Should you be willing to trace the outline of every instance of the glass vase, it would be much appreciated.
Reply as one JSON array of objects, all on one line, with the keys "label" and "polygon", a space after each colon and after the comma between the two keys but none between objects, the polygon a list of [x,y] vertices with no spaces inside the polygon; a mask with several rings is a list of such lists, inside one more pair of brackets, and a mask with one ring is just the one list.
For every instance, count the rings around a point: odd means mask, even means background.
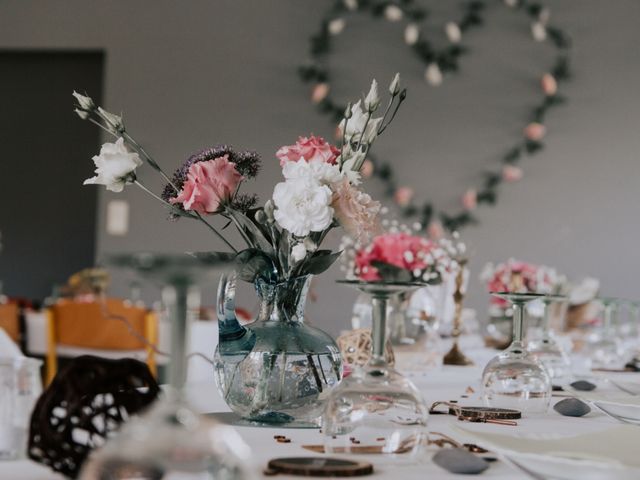
[{"label": "glass vase", "polygon": [[325,401],[342,376],[342,359],[335,341],[326,333],[305,323],[304,318],[305,305],[311,276],[305,276],[274,284],[258,280],[254,287],[261,303],[257,321],[245,326],[240,325],[235,314],[235,300],[236,280],[234,275],[221,277],[218,303],[219,341],[215,356],[215,378],[221,395],[232,411],[251,423],[292,427],[317,427]]}]

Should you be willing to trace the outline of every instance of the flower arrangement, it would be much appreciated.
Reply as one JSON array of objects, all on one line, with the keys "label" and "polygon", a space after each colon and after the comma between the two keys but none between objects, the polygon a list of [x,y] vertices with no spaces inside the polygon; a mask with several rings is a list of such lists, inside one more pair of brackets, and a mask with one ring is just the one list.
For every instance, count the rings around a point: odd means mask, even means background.
[{"label": "flower arrangement", "polygon": [[[543,293],[557,293],[566,280],[561,276],[553,268],[512,259],[506,262],[495,265],[491,263],[486,264],[479,278],[486,284],[487,291],[492,292]],[[507,306],[508,302],[500,298],[492,296],[490,302],[494,305],[502,308]]]},{"label": "flower arrangement", "polygon": [[[375,140],[389,126],[406,96],[406,89],[400,89],[400,79],[397,73],[388,89],[390,97],[382,116],[374,116],[381,104],[377,83],[374,79],[368,94],[353,105],[348,104],[338,128],[342,139],[339,148],[316,136],[300,137],[295,144],[281,147],[276,153],[285,179],[275,186],[272,197],[261,207],[255,195],[240,192],[244,182],[258,175],[261,164],[260,155],[250,151],[239,152],[226,145],[205,149],[190,156],[170,177],[125,128],[122,116],[113,114],[96,105],[90,97],[73,92],[78,116],[95,124],[117,139],[114,143],[104,143],[98,156],[93,157],[96,175],[83,183],[104,185],[109,191],[120,192],[128,185],[135,185],[163,203],[172,218],[189,218],[201,222],[225,244],[237,261],[240,278],[251,282],[260,278],[271,283],[309,274],[318,274],[328,269],[341,253],[319,248],[328,232],[339,226],[359,240],[366,240],[376,229],[380,204],[359,188],[362,167]],[[159,196],[140,182],[135,172],[146,163],[164,178],[166,185]],[[234,224],[245,244],[243,249],[234,246],[218,227],[208,221],[211,216],[222,217],[227,224]],[[416,256],[424,247],[413,246]]]}]

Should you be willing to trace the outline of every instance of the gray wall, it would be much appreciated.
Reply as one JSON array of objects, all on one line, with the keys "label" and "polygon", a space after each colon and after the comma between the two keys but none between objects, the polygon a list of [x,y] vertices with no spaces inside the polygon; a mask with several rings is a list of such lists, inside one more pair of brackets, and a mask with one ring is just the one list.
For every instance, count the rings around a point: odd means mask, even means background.
[{"label": "gray wall", "polygon": [[[316,0],[240,1],[236,0],[175,2],[168,0],[88,1],[6,0],[0,4],[0,47],[103,48],[107,51],[105,88],[106,108],[124,111],[128,127],[168,169],[177,164],[195,149],[222,141],[263,152],[265,168],[254,189],[266,199],[280,174],[272,152],[309,131],[331,137],[332,129],[325,118],[317,115],[308,101],[309,90],[296,79],[295,66],[306,58],[308,36],[315,30],[327,2]],[[593,275],[601,278],[605,293],[638,298],[637,271],[640,135],[640,48],[640,3],[636,0],[551,0],[552,18],[567,29],[574,37],[574,80],[565,87],[571,103],[549,116],[547,150],[524,163],[525,177],[519,184],[504,187],[498,207],[479,210],[481,225],[464,231],[474,250],[474,278],[485,261],[516,257],[554,265],[571,276]],[[372,74],[386,83],[394,71],[401,71],[411,98],[390,131],[376,146],[377,153],[394,159],[400,179],[439,204],[456,206],[459,192],[478,181],[483,168],[495,165],[497,156],[518,135],[529,107],[538,99],[537,77],[552,61],[552,48],[532,42],[524,16],[510,13],[496,0],[485,27],[467,36],[474,52],[463,60],[462,72],[435,90],[422,81],[422,69],[402,42],[402,27],[359,17],[353,20],[338,42],[340,51],[333,56],[336,95],[344,100],[364,91]],[[176,251],[214,249],[220,246],[201,226],[184,222],[169,224],[156,203],[132,188],[123,195],[132,205],[132,225],[128,237],[110,237],[104,232],[103,211],[112,195],[101,191],[97,252],[150,249]],[[336,267],[316,281],[318,301],[310,306],[309,317],[335,333],[346,324],[354,293],[332,283],[340,274]],[[426,2],[434,11],[434,30],[458,11],[457,2]],[[483,310],[487,300],[480,284],[474,281],[469,304]],[[161,184],[148,170],[141,177],[155,188]],[[379,185],[373,180],[367,187],[380,194]],[[93,170],[87,157],[87,177]]]}]

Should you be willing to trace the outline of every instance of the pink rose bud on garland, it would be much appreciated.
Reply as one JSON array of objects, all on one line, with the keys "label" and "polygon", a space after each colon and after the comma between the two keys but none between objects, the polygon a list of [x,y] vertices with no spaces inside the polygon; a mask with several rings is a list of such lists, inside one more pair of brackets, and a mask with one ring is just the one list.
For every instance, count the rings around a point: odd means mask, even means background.
[{"label": "pink rose bud on garland", "polygon": [[312,91],[311,100],[314,104],[318,104],[324,100],[327,96],[329,92],[329,85],[326,83],[320,83],[315,85]]},{"label": "pink rose bud on garland", "polygon": [[539,141],[543,139],[546,133],[546,127],[538,122],[531,122],[524,130],[524,135],[528,140],[535,141]]},{"label": "pink rose bud on garland", "polygon": [[541,80],[541,84],[543,92],[548,96],[552,96],[556,95],[558,88],[557,82],[553,75],[547,73],[543,75]]},{"label": "pink rose bud on garland", "polygon": [[374,165],[372,161],[368,159],[366,159],[363,163],[362,167],[360,171],[361,174],[363,178],[369,178],[373,175],[374,171]]},{"label": "pink rose bud on garland", "polygon": [[477,206],[477,193],[475,189],[468,189],[464,194],[462,198],[462,204],[465,210],[474,210]]},{"label": "pink rose bud on garland", "polygon": [[440,221],[434,220],[429,223],[427,230],[427,233],[430,239],[435,240],[439,240],[444,237],[444,229]]},{"label": "pink rose bud on garland", "polygon": [[502,177],[504,181],[509,182],[515,182],[521,180],[523,176],[523,172],[521,168],[511,165],[504,165],[502,172]]},{"label": "pink rose bud on garland", "polygon": [[414,190],[409,187],[401,187],[396,190],[394,196],[394,200],[398,206],[404,207],[409,205],[414,195]]}]

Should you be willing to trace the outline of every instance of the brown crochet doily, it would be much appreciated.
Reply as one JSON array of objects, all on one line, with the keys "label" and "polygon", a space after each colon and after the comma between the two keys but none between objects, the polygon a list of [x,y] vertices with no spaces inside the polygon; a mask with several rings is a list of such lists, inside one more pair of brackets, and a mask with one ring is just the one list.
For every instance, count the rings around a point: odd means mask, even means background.
[{"label": "brown crochet doily", "polygon": [[132,359],[108,359],[85,355],[76,358],[56,375],[53,381],[36,403],[31,419],[28,450],[29,457],[70,478],[76,478],[84,461],[93,449],[102,445],[109,436],[132,415],[150,405],[158,396],[159,387],[145,363]]}]

